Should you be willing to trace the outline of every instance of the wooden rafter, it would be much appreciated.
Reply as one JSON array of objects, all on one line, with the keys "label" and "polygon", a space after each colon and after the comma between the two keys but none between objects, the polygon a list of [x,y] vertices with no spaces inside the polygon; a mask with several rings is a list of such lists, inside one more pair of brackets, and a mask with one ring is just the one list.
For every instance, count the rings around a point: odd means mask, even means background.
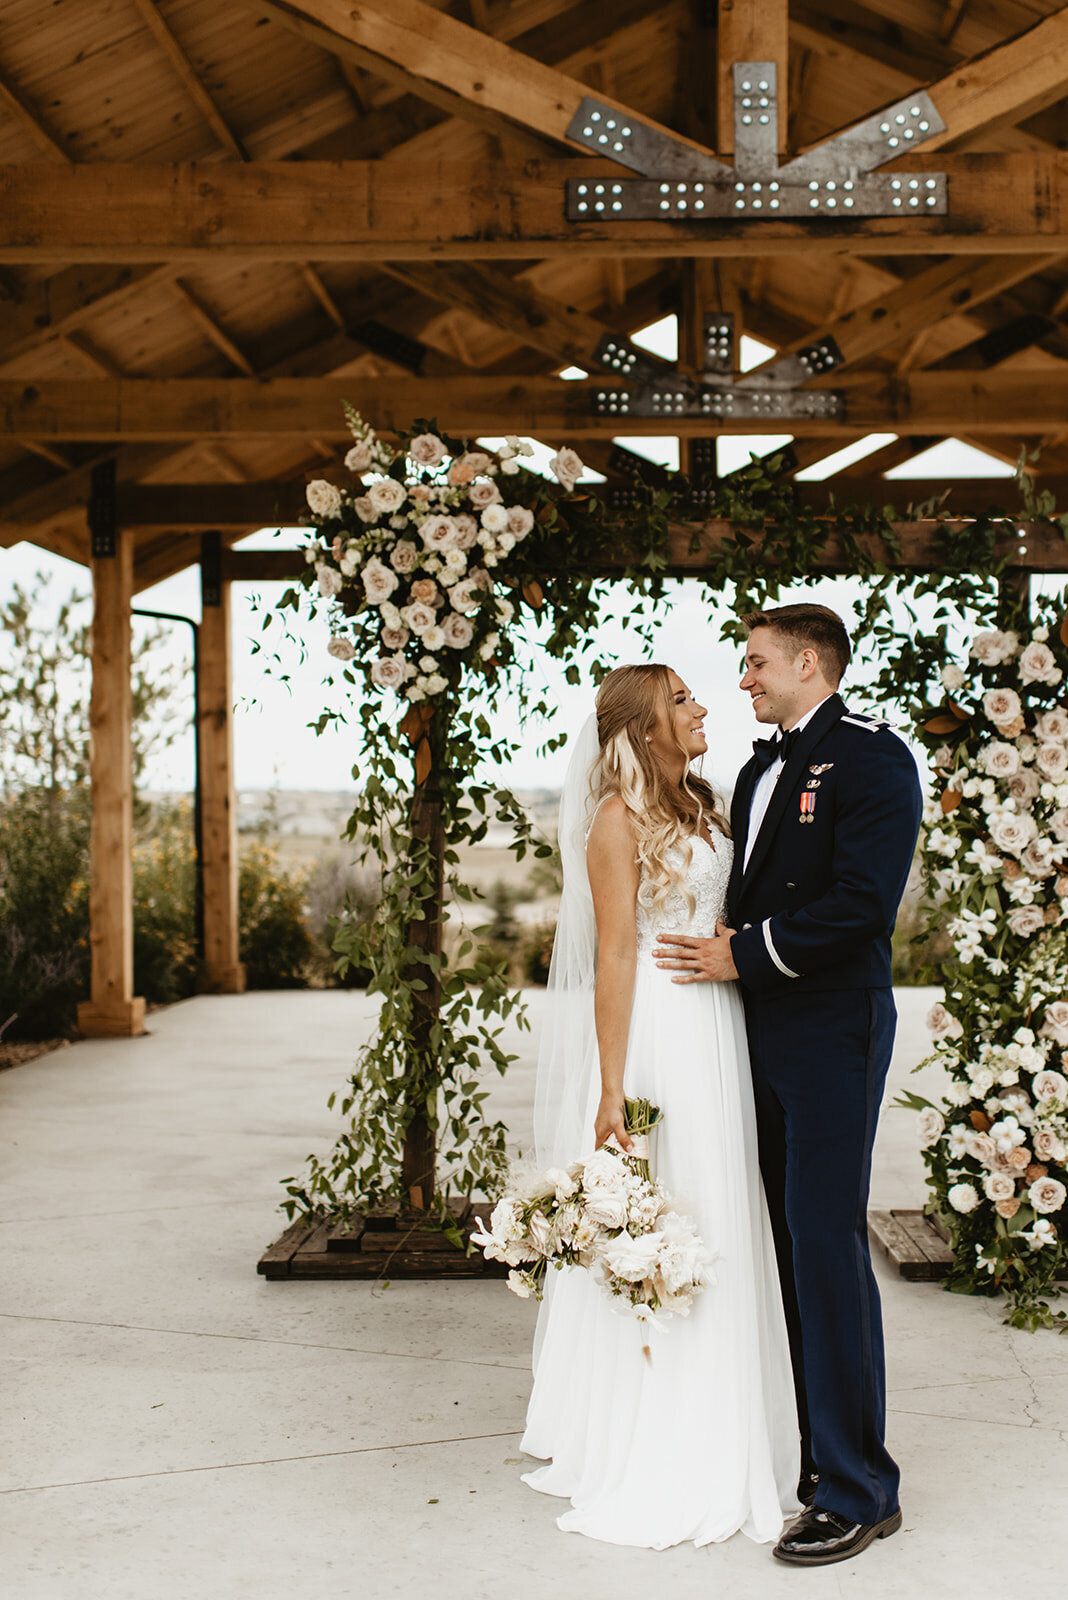
[{"label": "wooden rafter", "polygon": [[0,102],[14,117],[45,155],[57,162],[69,164],[73,159],[40,114],[13,80],[5,73],[0,70]]},{"label": "wooden rafter", "polygon": [[255,370],[248,358],[236,343],[207,309],[197,295],[180,279],[175,279],[170,287],[175,298],[191,316],[201,330],[237,369],[249,377],[255,376]]},{"label": "wooden rafter", "polygon": [[947,171],[954,199],[946,217],[901,215],[844,222],[752,218],[730,222],[565,220],[561,198],[567,178],[595,176],[600,166],[589,161],[440,162],[429,186],[425,168],[396,162],[223,164],[159,166],[115,163],[40,168],[0,167],[0,262],[245,259],[298,260],[513,259],[626,251],[647,256],[882,253],[908,254],[1068,253],[1068,154],[923,155],[912,156],[910,172]]},{"label": "wooden rafter", "polygon": [[[470,434],[510,431],[604,438],[620,432],[620,417],[592,414],[593,392],[617,382],[613,378],[564,382],[552,378],[479,375],[434,380],[416,378],[231,380],[203,379],[84,381],[0,382],[0,432],[44,440],[194,440],[210,437],[299,437],[335,440],[347,436],[341,405],[346,399],[386,430],[404,429],[410,419],[447,408],[453,430]],[[838,374],[846,409],[841,417],[790,419],[790,432],[818,436],[886,430],[902,433],[1043,431],[1062,418],[1066,379],[1060,370],[1021,373],[1011,368],[983,374],[920,372],[902,380],[864,372]],[[698,436],[710,429],[707,417],[626,417],[630,434]],[[733,416],[716,420],[717,432],[753,433],[754,419]]]},{"label": "wooden rafter", "polygon": [[129,299],[173,279],[180,269],[176,266],[103,265],[88,272],[83,268],[72,268],[30,285],[19,304],[6,310],[0,329],[0,366],[55,338],[75,332],[103,309],[115,309]]},{"label": "wooden rafter", "polygon": [[788,62],[788,0],[719,0],[717,44],[717,144],[721,153],[732,152],[734,143],[732,66],[735,62],[770,61],[776,64],[778,78],[778,151],[783,152],[787,147],[789,67]]},{"label": "wooden rafter", "polygon": [[143,20],[168,58],[191,98],[219,141],[233,158],[244,161],[248,158],[243,144],[230,127],[215,101],[206,89],[185,51],[152,0],[132,0]]}]

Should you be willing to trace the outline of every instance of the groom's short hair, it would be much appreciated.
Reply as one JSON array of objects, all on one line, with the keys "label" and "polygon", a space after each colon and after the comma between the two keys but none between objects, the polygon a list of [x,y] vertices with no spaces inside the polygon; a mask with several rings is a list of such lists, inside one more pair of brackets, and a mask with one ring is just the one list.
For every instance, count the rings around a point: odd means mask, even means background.
[{"label": "groom's short hair", "polygon": [[841,680],[851,660],[850,640],[842,619],[832,609],[813,603],[800,603],[747,614],[740,619],[749,632],[764,625],[795,646],[795,654],[808,647],[816,651],[821,671],[829,683],[836,687]]}]

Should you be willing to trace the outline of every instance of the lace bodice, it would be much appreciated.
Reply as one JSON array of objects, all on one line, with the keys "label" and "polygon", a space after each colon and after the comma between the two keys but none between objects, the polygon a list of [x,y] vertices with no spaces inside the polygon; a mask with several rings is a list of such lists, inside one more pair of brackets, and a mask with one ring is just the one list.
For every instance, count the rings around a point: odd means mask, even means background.
[{"label": "lace bodice", "polygon": [[680,890],[672,893],[662,908],[655,911],[645,906],[640,896],[637,908],[637,943],[639,960],[650,959],[658,935],[662,933],[692,933],[698,936],[709,936],[715,933],[717,921],[725,915],[727,889],[731,871],[733,848],[732,841],[716,832],[714,848],[698,836],[692,841],[690,862],[685,864],[686,846],[676,847],[671,856],[684,866],[685,885],[694,899],[695,907],[691,916],[686,898]]}]

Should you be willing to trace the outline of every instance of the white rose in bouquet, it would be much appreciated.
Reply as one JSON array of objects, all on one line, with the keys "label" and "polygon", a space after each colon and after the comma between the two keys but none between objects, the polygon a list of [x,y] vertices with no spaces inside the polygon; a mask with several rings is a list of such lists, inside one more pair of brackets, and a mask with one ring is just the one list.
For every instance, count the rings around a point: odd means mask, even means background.
[{"label": "white rose in bouquet", "polygon": [[528,1236],[540,1255],[546,1255],[550,1253],[552,1246],[552,1227],[544,1212],[534,1211],[528,1223]]},{"label": "white rose in bouquet", "polygon": [[428,469],[434,469],[440,465],[447,453],[443,441],[434,434],[427,433],[413,437],[408,446],[408,455],[419,465]]},{"label": "white rose in bouquet", "polygon": [[1017,650],[1019,642],[1018,637],[1015,633],[990,630],[975,635],[970,647],[970,655],[984,666],[996,666],[1010,660]]},{"label": "white rose in bouquet", "polygon": [[508,510],[508,530],[515,539],[519,541],[526,537],[534,528],[534,515],[527,507],[513,507]]},{"label": "white rose in bouquet", "polygon": [[1068,1045],[1068,1001],[1061,999],[1047,1003],[1043,1023],[1039,1031],[1040,1035],[1050,1039],[1062,1046]]},{"label": "white rose in bouquet", "polygon": [[414,570],[418,554],[417,546],[406,538],[397,541],[389,556],[390,564],[398,573],[406,574]]},{"label": "white rose in bouquet", "polygon": [[367,491],[367,497],[378,516],[388,516],[396,512],[406,499],[406,491],[403,485],[389,477],[375,481]]},{"label": "white rose in bouquet", "polygon": [[567,493],[571,493],[584,470],[584,464],[574,450],[568,447],[563,447],[549,460],[549,467]]},{"label": "white rose in bouquet", "polygon": [[1063,1205],[1068,1192],[1063,1183],[1047,1176],[1037,1179],[1028,1190],[1028,1197],[1036,1212],[1043,1215],[1050,1214],[1060,1209]]},{"label": "white rose in bouquet", "polygon": [[379,605],[384,601],[397,589],[399,582],[398,576],[377,557],[372,557],[364,567],[361,576],[368,601],[373,605]]},{"label": "white rose in bouquet", "polygon": [[983,1190],[987,1198],[994,1202],[1011,1198],[1015,1195],[1015,1184],[1011,1176],[997,1172],[991,1172],[983,1179]]},{"label": "white rose in bouquet", "polygon": [[1044,776],[1052,782],[1058,782],[1068,770],[1068,747],[1058,742],[1045,742],[1037,747],[1035,754],[1035,764]]},{"label": "white rose in bouquet", "polygon": [[1033,906],[1015,907],[1009,912],[1007,920],[1010,931],[1018,937],[1030,937],[1044,926],[1044,918],[1041,909]]},{"label": "white rose in bouquet", "polygon": [[995,741],[989,744],[982,752],[980,758],[981,769],[991,776],[998,778],[1010,778],[1017,773],[1020,767],[1020,755],[1015,746],[1007,743]]},{"label": "white rose in bouquet", "polygon": [[472,642],[473,634],[473,628],[471,623],[457,611],[453,611],[445,619],[442,625],[442,631],[445,644],[451,649],[464,649]]},{"label": "white rose in bouquet", "polygon": [[1042,713],[1036,718],[1035,731],[1037,736],[1041,741],[1068,742],[1068,711],[1060,707],[1056,707]]},{"label": "white rose in bouquet", "polygon": [[447,474],[448,483],[455,487],[463,487],[470,484],[477,477],[488,472],[493,465],[490,457],[483,451],[472,451],[454,459]]},{"label": "white rose in bouquet", "polygon": [[1053,654],[1047,645],[1032,641],[1021,653],[1018,664],[1020,679],[1023,684],[1038,682],[1054,685],[1060,681],[1061,673]]},{"label": "white rose in bouquet", "polygon": [[1060,843],[1068,843],[1068,807],[1060,807],[1054,812],[1049,821],[1050,830],[1054,838]]},{"label": "white rose in bouquet", "polygon": [[951,1038],[959,1038],[963,1031],[960,1022],[948,1010],[942,1002],[936,1002],[929,1010],[926,1017],[926,1025],[934,1039]]},{"label": "white rose in bouquet", "polygon": [[998,687],[987,691],[983,698],[983,708],[988,719],[996,725],[1014,722],[1022,715],[1021,701],[1017,693],[1011,689]]},{"label": "white rose in bouquet", "polygon": [[1038,797],[1040,788],[1040,779],[1032,768],[1022,768],[1008,783],[1008,794],[1019,804],[1028,804]]},{"label": "white rose in bouquet", "polygon": [[495,483],[490,480],[483,479],[471,484],[468,490],[468,498],[472,506],[477,510],[481,511],[500,501],[500,492]]},{"label": "white rose in bouquet", "polygon": [[961,689],[967,680],[965,672],[958,666],[953,663],[944,667],[940,674],[940,680],[944,688],[950,693],[954,693]]},{"label": "white rose in bouquet", "polygon": [[380,687],[398,689],[402,686],[409,674],[408,662],[398,655],[380,658],[372,664],[370,671],[371,680]]},{"label": "white rose in bouquet", "polygon": [[415,581],[411,586],[410,595],[411,600],[436,609],[443,603],[443,597],[437,583],[432,579],[426,578]]},{"label": "white rose in bouquet", "polygon": [[378,514],[368,495],[364,494],[353,500],[352,505],[363,524],[370,524],[377,520]]},{"label": "white rose in bouquet", "polygon": [[350,641],[338,636],[333,636],[329,641],[327,647],[328,654],[335,659],[345,662],[353,660],[358,653]]},{"label": "white rose in bouquet", "polygon": [[479,530],[479,525],[476,519],[468,512],[459,512],[453,516],[453,521],[456,532],[456,548],[461,551],[469,550],[476,544]]},{"label": "white rose in bouquet", "polygon": [[947,1196],[949,1203],[958,1213],[967,1214],[973,1211],[979,1203],[979,1194],[971,1183],[961,1182],[951,1186],[948,1191]]},{"label": "white rose in bouquet", "polygon": [[1033,1138],[1034,1152],[1037,1160],[1044,1162],[1064,1162],[1066,1154],[1065,1144],[1053,1129],[1039,1128],[1034,1131]]},{"label": "white rose in bouquet", "polygon": [[944,1119],[940,1112],[934,1107],[927,1107],[921,1112],[919,1120],[919,1134],[921,1145],[925,1147],[932,1145],[941,1137],[945,1127]]},{"label": "white rose in bouquet", "polygon": [[410,637],[409,630],[402,628],[384,627],[381,632],[380,637],[381,642],[385,649],[392,652],[401,651],[408,644]]},{"label": "white rose in bouquet", "polygon": [[602,1253],[604,1264],[612,1274],[630,1283],[640,1283],[650,1276],[657,1264],[661,1248],[660,1240],[657,1234],[650,1232],[634,1237],[624,1233],[619,1238],[605,1242]]},{"label": "white rose in bouquet", "polygon": [[453,607],[457,612],[469,614],[477,610],[481,602],[484,592],[484,586],[477,583],[470,577],[457,583],[450,591],[450,600]]},{"label": "white rose in bouquet", "polygon": [[1010,854],[1019,855],[1037,834],[1036,823],[1028,813],[1001,811],[991,816],[990,825],[991,839],[997,849]]},{"label": "white rose in bouquet", "polygon": [[316,566],[316,577],[320,596],[325,599],[333,598],[339,594],[343,586],[341,574],[334,568],[323,563]]},{"label": "white rose in bouquet", "polygon": [[432,514],[424,519],[419,529],[425,548],[437,551],[446,551],[457,546],[458,535],[455,521],[452,517],[444,514]]},{"label": "white rose in bouquet", "polygon": [[402,608],[400,614],[403,621],[414,633],[421,635],[436,624],[436,614],[433,608],[421,602],[416,601]]},{"label": "white rose in bouquet", "polygon": [[507,530],[509,519],[508,514],[502,504],[494,503],[489,505],[482,511],[480,519],[482,528],[487,532],[495,535],[500,534]]},{"label": "white rose in bouquet", "polygon": [[[442,628],[438,625],[434,625],[422,634],[422,645],[429,650],[439,650],[446,644],[446,637]],[[433,670],[429,668],[424,665],[424,670]],[[436,660],[432,665],[437,666]]]},{"label": "white rose in bouquet", "polygon": [[356,442],[347,453],[344,458],[344,466],[351,472],[358,475],[368,470],[372,463],[374,455],[372,442],[367,438]]},{"label": "white rose in bouquet", "polygon": [[1059,1072],[1052,1069],[1043,1069],[1033,1079],[1032,1087],[1036,1100],[1043,1102],[1054,1100],[1062,1102],[1068,1101],[1068,1080]]},{"label": "white rose in bouquet", "polygon": [[309,482],[306,488],[306,499],[310,510],[317,516],[327,518],[334,518],[340,515],[342,500],[341,492],[337,487],[325,480],[317,479]]}]

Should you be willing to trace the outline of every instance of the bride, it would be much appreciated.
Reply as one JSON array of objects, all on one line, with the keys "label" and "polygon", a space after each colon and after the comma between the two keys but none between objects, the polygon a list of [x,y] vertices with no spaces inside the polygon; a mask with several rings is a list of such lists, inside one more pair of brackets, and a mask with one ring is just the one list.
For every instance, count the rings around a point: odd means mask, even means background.
[{"label": "bride", "polygon": [[[649,1336],[614,1310],[605,1292],[580,1267],[550,1273],[535,1338],[533,1386],[522,1449],[550,1460],[523,1479],[536,1490],[571,1500],[558,1526],[613,1543],[661,1549],[687,1540],[701,1546],[741,1532],[760,1542],[774,1541],[798,1506],[799,1442],[790,1360],[770,1226],[758,1169],[756,1128],[742,1004],[733,983],[678,986],[653,963],[653,946],[659,932],[714,934],[723,912],[733,849],[711,788],[690,766],[708,747],[701,727],[705,713],[673,670],[653,664],[621,667],[607,675],[568,770],[559,818],[564,890],[550,977],[549,1013],[540,1052],[535,1118],[539,1165],[566,1165],[614,1135],[626,1149],[623,1096],[649,1098],[665,1115],[654,1136],[654,1174],[695,1223],[715,1260],[715,1282],[699,1296],[690,1315]],[[652,1339],[651,1363],[642,1357],[645,1337]]]}]

